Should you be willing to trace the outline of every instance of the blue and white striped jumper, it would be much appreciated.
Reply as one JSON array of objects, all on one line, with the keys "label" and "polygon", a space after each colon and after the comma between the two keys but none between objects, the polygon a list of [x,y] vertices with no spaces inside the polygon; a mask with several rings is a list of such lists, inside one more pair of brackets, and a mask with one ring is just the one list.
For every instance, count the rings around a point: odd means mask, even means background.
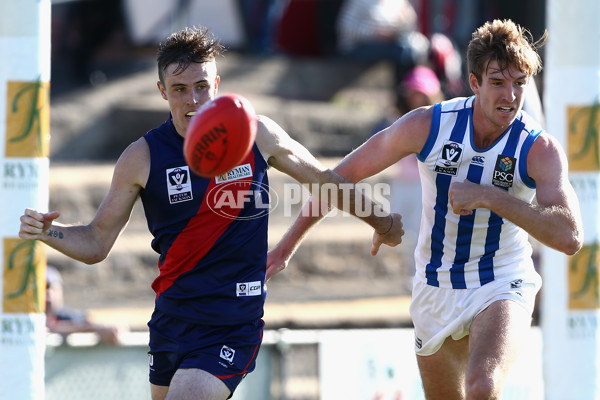
[{"label": "blue and white striped jumper", "polygon": [[422,186],[423,209],[418,243],[415,251],[416,279],[436,287],[459,289],[476,288],[497,279],[508,280],[535,273],[531,256],[532,249],[528,239],[528,233],[513,223],[486,209],[477,209],[472,215],[466,216],[455,214],[450,206],[448,192],[451,182],[468,180],[483,185],[494,185],[530,204],[535,197],[535,182],[527,175],[527,156],[532,145],[543,129],[525,112],[521,112],[507,130],[487,149],[477,149],[473,143],[473,97],[458,98],[435,105],[429,137],[422,151],[417,155]]}]

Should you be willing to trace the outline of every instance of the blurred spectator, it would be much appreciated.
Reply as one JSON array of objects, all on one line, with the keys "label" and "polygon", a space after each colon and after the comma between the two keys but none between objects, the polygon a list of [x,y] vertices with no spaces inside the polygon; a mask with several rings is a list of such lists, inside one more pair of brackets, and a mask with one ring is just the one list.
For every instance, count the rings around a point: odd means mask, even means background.
[{"label": "blurred spectator", "polygon": [[395,70],[395,82],[396,86],[400,84],[406,72],[415,66],[426,63],[429,49],[429,42],[427,38],[416,30],[417,18],[416,12],[408,0],[347,0],[342,5],[337,21],[337,30],[338,50],[341,55],[368,61],[379,61],[384,60],[393,62]]},{"label": "blurred spectator", "polygon": [[70,334],[84,332],[97,334],[102,343],[113,345],[120,345],[121,343],[119,336],[126,328],[109,325],[98,324],[88,321],[86,317],[81,311],[69,309],[64,307],[63,286],[63,281],[60,273],[54,266],[48,265],[46,276],[46,324],[49,332],[57,333],[66,338]]},{"label": "blurred spectator", "polygon": [[276,44],[277,50],[285,54],[299,56],[319,56],[323,55],[320,43],[318,17],[320,0],[285,0],[283,6],[281,16],[277,23]]},{"label": "blurred spectator", "polygon": [[276,22],[278,18],[278,2],[275,0],[237,0],[240,11],[244,22],[246,37],[246,51],[251,53],[264,54],[272,53],[274,50]]},{"label": "blurred spectator", "polygon": [[[336,21],[344,0],[281,0],[275,2],[272,22],[275,26],[275,45],[276,51],[293,56],[327,56],[336,53],[337,37],[336,27],[331,21]],[[241,1],[260,2],[266,0],[237,0]]]},{"label": "blurred spectator", "polygon": [[442,89],[447,98],[461,96],[469,96],[466,85],[462,80],[463,75],[462,68],[462,58],[457,48],[451,40],[445,35],[441,33],[433,33],[430,38],[430,48],[429,57],[432,67],[441,83]]},{"label": "blurred spectator", "polygon": [[397,105],[399,111],[403,114],[422,106],[431,105],[439,102],[443,100],[444,96],[440,82],[435,72],[431,69],[425,66],[416,66],[407,73],[398,89],[398,98],[400,99]]},{"label": "blurred spectator", "polygon": [[445,98],[440,81],[435,73],[431,68],[421,65],[413,68],[406,73],[402,81],[396,88],[396,101],[393,108],[389,114],[385,116],[383,120],[376,125],[372,133],[373,134],[390,125],[397,119],[406,113],[414,109],[422,106],[434,104],[441,101]]},{"label": "blurred spectator", "polygon": [[[86,0],[80,1],[58,2],[52,5],[52,79],[57,78],[67,79],[76,84],[95,84],[105,80],[104,72],[95,69],[95,60],[102,48],[109,42],[115,33],[124,29],[124,23],[122,9],[122,0]],[[57,72],[62,72],[63,76],[57,76]]]}]

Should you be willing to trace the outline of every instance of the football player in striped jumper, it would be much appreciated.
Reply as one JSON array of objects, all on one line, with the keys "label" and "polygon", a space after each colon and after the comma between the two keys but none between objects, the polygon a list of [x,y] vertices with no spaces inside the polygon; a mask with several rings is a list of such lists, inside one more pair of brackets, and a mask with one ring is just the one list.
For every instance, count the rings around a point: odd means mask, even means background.
[{"label": "football player in striped jumper", "polygon": [[[322,184],[338,189],[337,205],[356,215],[354,202],[369,201],[352,189],[352,184],[325,167],[270,118],[259,116],[256,140],[251,151],[239,165],[223,175],[207,179],[191,173],[183,154],[184,137],[191,119],[200,106],[216,96],[220,80],[215,62],[223,48],[209,30],[199,27],[175,32],[160,44],[158,51],[158,91],[169,104],[170,116],[164,124],[150,131],[127,148],[117,162],[109,191],[92,221],[86,225],[65,225],[56,221],[60,214],[56,211],[44,213],[28,208],[22,217],[19,235],[22,239],[39,240],[73,258],[89,264],[97,263],[105,259],[128,221],[136,200],[141,199],[153,239],[151,245],[158,254],[159,275],[151,285],[156,293],[155,308],[149,323],[150,340],[149,363],[152,400],[224,400],[230,397],[243,378],[254,369],[263,333],[263,311],[266,294],[267,229],[269,208],[267,168],[271,166],[314,188]],[[377,231],[374,250],[384,243],[398,245],[403,234],[401,216],[380,210],[373,214],[360,213],[360,217]],[[373,202],[362,205],[376,207]]]},{"label": "football player in striped jumper", "polygon": [[[465,98],[457,98],[417,109],[405,115],[375,135],[346,157],[334,170],[351,181],[358,182],[379,172],[412,153],[417,154],[422,191],[422,216],[418,243],[415,252],[416,275],[414,280],[410,310],[415,332],[415,347],[426,399],[499,399],[507,372],[519,353],[530,326],[535,297],[541,286],[541,279],[534,269],[529,235],[545,245],[569,255],[576,253],[582,246],[582,225],[578,201],[568,178],[567,158],[560,144],[522,109],[525,89],[541,69],[541,60],[537,52],[546,35],[535,43],[529,31],[509,20],[496,20],[486,23],[474,32],[467,51],[469,73],[468,82],[475,95]],[[268,257],[268,278],[283,269],[302,238],[319,217],[306,217],[303,212]]]}]

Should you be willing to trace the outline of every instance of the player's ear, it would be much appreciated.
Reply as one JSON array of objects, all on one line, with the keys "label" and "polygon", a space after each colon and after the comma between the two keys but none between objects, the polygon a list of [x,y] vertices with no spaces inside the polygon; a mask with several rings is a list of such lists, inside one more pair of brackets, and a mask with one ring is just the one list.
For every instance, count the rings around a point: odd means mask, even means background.
[{"label": "player's ear", "polygon": [[469,76],[469,84],[473,92],[473,93],[478,94],[479,92],[479,82],[476,76],[472,73],[470,73]]},{"label": "player's ear", "polygon": [[164,87],[164,86],[160,80],[158,81],[157,82],[157,86],[160,93],[163,98],[163,99],[168,100],[166,92],[166,90]]}]

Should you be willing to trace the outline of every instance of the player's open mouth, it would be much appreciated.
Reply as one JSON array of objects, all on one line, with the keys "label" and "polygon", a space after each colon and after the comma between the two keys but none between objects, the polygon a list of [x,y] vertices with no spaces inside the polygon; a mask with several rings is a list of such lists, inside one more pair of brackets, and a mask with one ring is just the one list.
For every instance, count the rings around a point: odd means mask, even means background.
[{"label": "player's open mouth", "polygon": [[506,113],[512,112],[513,108],[511,107],[498,107],[499,110]]},{"label": "player's open mouth", "polygon": [[191,119],[196,113],[196,111],[193,111],[189,112],[185,114],[186,118],[187,118]]}]

